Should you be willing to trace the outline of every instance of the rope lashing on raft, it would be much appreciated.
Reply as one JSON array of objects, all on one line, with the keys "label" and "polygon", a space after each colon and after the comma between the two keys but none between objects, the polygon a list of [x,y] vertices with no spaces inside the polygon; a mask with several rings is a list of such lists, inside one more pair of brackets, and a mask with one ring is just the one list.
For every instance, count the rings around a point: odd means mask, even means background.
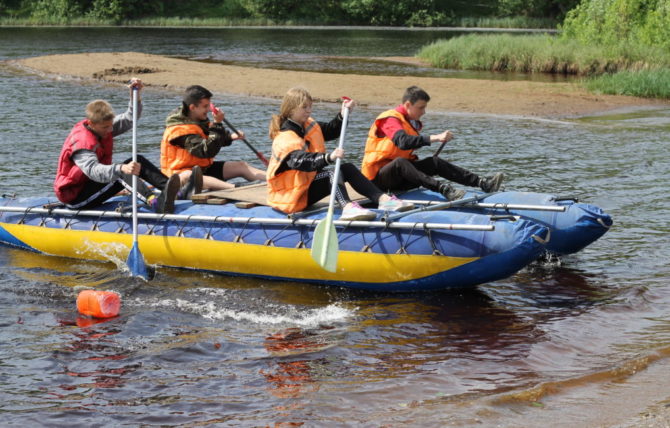
[{"label": "rope lashing on raft", "polygon": [[[311,232],[321,219],[296,219],[210,216],[140,213],[140,233],[146,235],[165,234],[169,236],[237,242],[244,244],[247,236],[254,236],[251,242],[260,245],[275,246],[284,233],[299,234],[299,239],[294,248],[307,248],[312,238]],[[430,230],[459,230],[492,231],[496,228],[492,225],[450,224],[446,223],[371,221],[337,221],[333,223],[344,232],[354,229],[348,233],[341,233],[341,243],[357,236],[364,244],[360,251],[371,252],[382,239],[396,239],[399,254],[408,254],[407,248],[413,240],[428,239],[434,254],[441,254]],[[19,224],[37,223],[41,227],[60,228],[63,223],[68,230],[78,231],[77,224],[86,224],[85,230],[107,233],[124,233],[128,226],[129,213],[109,211],[78,211],[63,209],[47,209],[35,207],[0,207],[0,218],[6,217],[6,213],[16,213],[21,215]],[[265,235],[265,242],[256,242],[261,235]],[[367,242],[368,236],[373,231],[374,240]],[[83,220],[87,217],[95,217],[89,221]],[[61,222],[63,216],[69,217]],[[252,223],[258,227],[251,228]],[[424,232],[417,234],[418,229]],[[400,233],[400,229],[408,232]]]},{"label": "rope lashing on raft", "polygon": [[186,219],[181,227],[179,227],[175,236],[181,237],[185,237],[185,235],[183,231],[186,226],[187,226],[191,216],[188,216],[190,217]]},{"label": "rope lashing on raft", "polygon": [[[241,217],[208,216],[202,215],[161,214],[153,213],[138,213],[138,217],[144,220],[169,221],[181,221],[188,220],[194,222],[212,222],[247,223],[271,225],[284,225],[289,224],[315,226],[322,219],[301,219],[293,220],[285,218]],[[36,207],[6,207],[0,207],[0,213],[16,213],[42,215],[69,217],[73,216],[90,217],[98,217],[118,219],[131,219],[131,213],[118,213],[113,211],[85,210],[78,211],[63,209],[48,210]],[[411,228],[413,223],[384,221],[333,220],[336,226],[342,226],[349,225],[353,227],[405,229]],[[419,222],[432,229],[487,231],[495,230],[494,225],[483,225]],[[411,212],[399,213],[406,215]]]},{"label": "rope lashing on raft", "polygon": [[545,239],[544,237],[544,239],[539,236],[534,234],[530,236],[534,239],[534,240],[543,245],[545,245],[550,241],[551,235],[551,230],[549,229],[547,229],[547,234]]},{"label": "rope lashing on raft", "polygon": [[[406,245],[413,233],[415,229],[414,226],[407,235],[407,238],[404,242],[400,237],[399,240],[400,245],[399,248],[396,252],[396,254],[409,254],[406,250]],[[426,235],[431,242],[431,245],[434,249],[434,243],[432,243],[432,238],[430,234],[426,234]],[[420,223],[415,223],[415,226],[419,224]]]},{"label": "rope lashing on raft", "polygon": [[274,238],[278,237],[279,235],[289,229],[293,225],[286,225],[285,227],[281,229],[272,237],[269,236],[264,227],[261,227],[261,229],[267,238],[264,244],[267,246],[274,246]]},{"label": "rope lashing on raft", "polygon": [[436,246],[432,238],[431,231],[428,229],[424,229],[424,231],[427,235],[432,248],[433,249],[432,254],[438,256],[442,256],[443,254]]}]

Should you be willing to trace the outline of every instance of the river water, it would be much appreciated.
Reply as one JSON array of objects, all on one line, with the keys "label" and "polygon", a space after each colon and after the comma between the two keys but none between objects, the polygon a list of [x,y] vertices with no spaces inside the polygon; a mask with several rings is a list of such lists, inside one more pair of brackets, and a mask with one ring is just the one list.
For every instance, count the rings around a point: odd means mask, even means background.
[{"label": "river water", "polygon": [[[85,263],[0,247],[0,394],[3,425],[58,426],[446,426],[607,426],[624,422],[651,403],[662,403],[670,394],[665,377],[670,351],[670,258],[667,187],[669,159],[670,110],[655,109],[567,121],[553,121],[494,116],[428,113],[425,118],[428,133],[451,128],[457,137],[444,153],[454,162],[478,173],[507,172],[508,188],[571,195],[600,206],[614,217],[614,227],[604,237],[576,255],[534,264],[510,278],[466,291],[403,295],[374,294],[314,285],[236,278],[160,268],[155,279],[147,283],[127,278],[115,264]],[[247,61],[259,66],[286,65],[295,57],[303,69],[324,70],[324,57],[412,55],[422,44],[449,34],[432,31],[229,29],[0,29],[0,60],[48,54],[93,51],[134,51],[220,61]],[[33,75],[0,62],[1,119],[0,192],[29,196],[49,194],[61,142],[90,99],[107,98],[119,112],[127,105],[127,91],[117,86]],[[261,151],[268,154],[267,118],[278,109],[279,100],[238,98],[215,94],[215,100]],[[144,93],[145,110],[138,130],[139,151],[157,162],[163,119],[179,101],[179,93],[151,88]],[[117,290],[123,297],[121,316],[98,324],[77,316],[74,300],[79,286]],[[379,111],[359,107],[352,113],[348,133],[350,160],[359,160],[368,126]],[[256,162],[255,156],[241,143],[226,150],[226,158]],[[314,117],[326,121],[336,113],[337,106],[317,103]],[[117,139],[117,160],[130,155],[130,134]],[[350,71],[369,72],[369,63],[349,63]]]}]

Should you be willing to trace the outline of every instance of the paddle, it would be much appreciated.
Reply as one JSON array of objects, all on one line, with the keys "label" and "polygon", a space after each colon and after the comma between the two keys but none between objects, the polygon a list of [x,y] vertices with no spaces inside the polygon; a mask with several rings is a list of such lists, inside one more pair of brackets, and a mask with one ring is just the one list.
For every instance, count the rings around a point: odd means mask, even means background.
[{"label": "paddle", "polygon": [[[339,177],[341,160],[338,157],[336,160],[327,214],[324,220],[321,220],[314,231],[313,240],[311,251],[311,257],[324,269],[331,272],[335,272],[337,267],[337,261],[339,249],[337,233],[333,223],[333,215],[335,198]],[[342,149],[348,120],[349,108],[344,109],[342,126],[339,141],[338,148]]]},{"label": "paddle", "polygon": [[[139,277],[145,280],[149,280],[149,275],[142,255],[139,248],[138,241],[137,191],[137,176],[133,174],[132,177],[132,223],[133,245],[126,262],[131,275],[135,277]],[[137,162],[137,121],[138,99],[138,88],[134,86],[132,90],[133,115],[132,120],[132,161]]]},{"label": "paddle", "polygon": [[[265,158],[263,154],[256,149],[243,137],[242,140],[255,154],[262,163],[267,167],[270,162]],[[223,122],[235,133],[240,134],[238,130],[224,117]],[[212,103],[210,103],[210,111],[216,115],[220,110]]]},{"label": "paddle", "polygon": [[433,157],[435,157],[439,156],[439,155],[443,149],[447,142],[448,141],[445,141],[441,143],[441,144],[433,155]]},{"label": "paddle", "polygon": [[[433,157],[435,157],[439,156],[439,155],[449,140],[450,142],[451,140],[452,139],[447,139],[445,142],[444,140],[433,155]],[[453,140],[453,135],[452,138]]]}]

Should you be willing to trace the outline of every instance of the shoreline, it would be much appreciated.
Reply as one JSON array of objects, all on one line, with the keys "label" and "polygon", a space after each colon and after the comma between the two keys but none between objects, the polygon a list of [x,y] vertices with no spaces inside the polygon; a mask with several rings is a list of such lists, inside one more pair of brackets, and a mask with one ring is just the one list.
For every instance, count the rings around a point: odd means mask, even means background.
[{"label": "shoreline", "polygon": [[[432,96],[428,109],[435,112],[498,115],[552,119],[575,118],[649,107],[670,108],[670,102],[636,97],[592,94],[577,84],[561,82],[504,81],[438,77],[382,76],[294,71],[215,64],[135,52],[112,52],[108,53],[87,53],[41,56],[8,61],[9,63],[48,75],[70,76],[93,81],[124,83],[132,77],[140,77],[147,86],[170,88],[180,90],[192,84],[200,84],[217,93],[280,99],[291,86],[305,86],[316,101],[337,102],[345,92],[361,105],[385,109],[397,105],[406,87],[413,85],[421,86]],[[389,57],[387,61],[414,61],[408,58]]]},{"label": "shoreline", "polygon": [[[443,26],[421,27],[394,26],[336,25],[322,25],[270,24],[264,25],[242,24],[238,25],[230,24],[228,25],[197,25],[196,28],[207,29],[264,29],[313,30],[359,30],[382,31],[406,31],[410,32],[433,31],[458,32],[480,32],[485,33],[489,32],[504,33],[559,33],[558,28],[523,28],[493,27]],[[94,24],[90,25],[80,24],[8,24],[0,24],[0,28],[118,28],[190,28],[194,25],[179,25],[119,24]],[[199,19],[197,18],[185,18],[189,19]]]}]

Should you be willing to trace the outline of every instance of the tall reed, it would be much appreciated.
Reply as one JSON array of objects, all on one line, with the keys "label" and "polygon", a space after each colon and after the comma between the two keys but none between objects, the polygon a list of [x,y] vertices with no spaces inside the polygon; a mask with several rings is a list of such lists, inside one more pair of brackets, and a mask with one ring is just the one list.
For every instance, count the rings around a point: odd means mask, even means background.
[{"label": "tall reed", "polygon": [[637,96],[651,98],[670,98],[670,69],[660,69],[658,70],[626,71],[610,74],[606,74],[590,79],[585,82],[586,88],[593,92],[608,94]]},{"label": "tall reed", "polygon": [[670,67],[670,53],[659,48],[626,42],[611,46],[585,45],[573,40],[559,38],[548,35],[472,34],[435,42],[421,48],[417,55],[435,67],[461,69],[500,71],[555,73],[582,75],[588,76],[625,70],[645,70]]}]

